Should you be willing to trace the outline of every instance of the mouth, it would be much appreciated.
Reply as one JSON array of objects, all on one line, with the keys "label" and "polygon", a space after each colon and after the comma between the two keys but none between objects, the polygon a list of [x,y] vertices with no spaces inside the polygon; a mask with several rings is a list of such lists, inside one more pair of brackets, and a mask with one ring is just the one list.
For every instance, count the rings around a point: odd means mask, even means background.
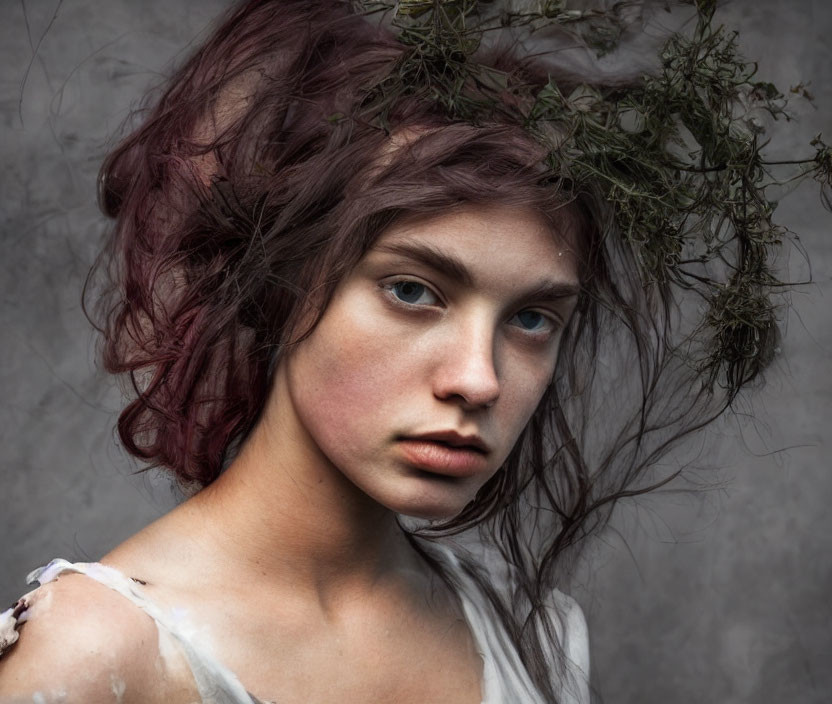
[{"label": "mouth", "polygon": [[440,475],[444,477],[464,478],[480,474],[488,469],[489,462],[487,456],[490,450],[481,439],[475,436],[464,436],[454,433],[429,433],[416,436],[402,436],[397,439],[398,448],[405,463],[412,467],[432,475]]},{"label": "mouth", "polygon": [[411,440],[431,442],[454,449],[475,451],[484,455],[489,453],[490,449],[480,436],[474,434],[466,435],[450,430],[452,431],[435,431],[417,435],[407,436],[400,436],[398,440]]}]

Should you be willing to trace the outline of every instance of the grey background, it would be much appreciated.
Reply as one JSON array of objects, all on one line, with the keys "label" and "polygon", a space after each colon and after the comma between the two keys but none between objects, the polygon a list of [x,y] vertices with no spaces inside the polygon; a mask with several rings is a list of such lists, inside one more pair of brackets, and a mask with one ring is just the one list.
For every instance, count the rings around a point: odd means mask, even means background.
[{"label": "grey background", "polygon": [[[0,1],[1,236],[0,373],[0,605],[25,591],[24,574],[55,556],[92,560],[174,505],[174,495],[162,477],[131,474],[136,468],[114,444],[112,428],[120,403],[120,391],[94,367],[94,338],[78,306],[83,278],[96,253],[103,226],[94,204],[94,176],[112,134],[138,99],[227,3],[217,0],[146,0],[94,2],[87,0]],[[592,641],[593,683],[604,701],[616,703],[716,702],[725,703],[832,702],[832,478],[828,458],[832,412],[831,217],[820,208],[814,184],[792,191],[779,210],[779,220],[798,232],[811,260],[814,283],[795,292],[781,353],[766,389],[740,407],[758,418],[728,420],[699,441],[706,490],[697,494],[667,493],[622,506],[609,530],[591,545],[572,589],[588,616]],[[791,107],[799,123],[777,125],[771,156],[789,158],[822,129],[832,138],[832,89],[829,70],[832,5],[822,0],[731,3],[720,16],[739,30],[746,55],[760,59],[760,74],[785,89],[803,82],[815,96],[814,104],[797,98]],[[797,278],[809,269],[796,250],[786,264]]]}]

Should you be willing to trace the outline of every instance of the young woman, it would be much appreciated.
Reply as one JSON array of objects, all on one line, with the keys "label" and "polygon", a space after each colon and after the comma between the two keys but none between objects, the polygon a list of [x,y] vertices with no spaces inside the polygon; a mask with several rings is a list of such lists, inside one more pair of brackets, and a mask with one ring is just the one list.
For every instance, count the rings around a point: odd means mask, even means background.
[{"label": "young woman", "polygon": [[[121,440],[134,455],[169,470],[193,496],[93,564],[54,561],[31,576],[43,585],[20,599],[0,622],[0,701],[167,702],[588,702],[587,628],[578,606],[556,588],[572,548],[602,523],[615,499],[661,482],[636,484],[672,441],[711,416],[699,408],[706,392],[688,385],[695,370],[668,348],[671,292],[645,253],[677,266],[681,255],[658,240],[641,250],[623,218],[610,223],[609,192],[559,171],[550,147],[572,137],[558,128],[528,124],[551,74],[565,96],[581,81],[494,48],[477,56],[478,73],[463,73],[457,53],[429,54],[448,33],[393,36],[343,3],[251,0],[233,9],[199,51],[178,71],[141,126],[110,155],[101,172],[101,204],[116,223],[103,266],[114,284],[103,298],[104,361],[111,372],[129,372],[136,396],[120,417]],[[636,407],[615,432],[601,426],[592,409],[600,403],[618,416],[621,396]],[[475,556],[447,536],[479,526],[486,549]],[[610,388],[592,386],[600,362],[627,372]],[[501,76],[528,88],[525,93],[488,85]],[[755,377],[742,360],[731,390]],[[429,12],[418,3],[402,3],[401,14]],[[602,430],[614,437],[614,450],[601,450]]]}]

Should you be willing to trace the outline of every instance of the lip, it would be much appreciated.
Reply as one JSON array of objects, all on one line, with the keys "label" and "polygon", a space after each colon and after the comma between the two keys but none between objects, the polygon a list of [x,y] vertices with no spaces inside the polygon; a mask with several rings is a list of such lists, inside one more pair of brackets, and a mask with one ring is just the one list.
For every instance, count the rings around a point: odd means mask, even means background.
[{"label": "lip", "polygon": [[405,436],[399,439],[414,440],[419,440],[435,442],[458,449],[472,449],[483,454],[490,453],[490,448],[477,434],[465,435],[453,430],[441,430],[424,433],[419,435]]},{"label": "lip", "polygon": [[488,446],[477,436],[464,436],[454,431],[443,431],[399,438],[397,444],[405,464],[433,473],[458,478],[471,477],[488,469]]}]

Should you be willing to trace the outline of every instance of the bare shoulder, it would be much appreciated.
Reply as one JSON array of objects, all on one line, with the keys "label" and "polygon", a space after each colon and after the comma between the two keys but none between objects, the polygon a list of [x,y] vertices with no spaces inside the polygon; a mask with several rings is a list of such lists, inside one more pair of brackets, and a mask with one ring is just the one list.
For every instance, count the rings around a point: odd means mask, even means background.
[{"label": "bare shoulder", "polygon": [[118,702],[125,704],[163,701],[164,693],[160,685],[158,632],[154,621],[117,592],[81,574],[64,574],[54,581],[44,585],[31,594],[25,623],[21,624],[18,641],[0,660],[0,703],[23,701],[83,701],[92,704]]}]

